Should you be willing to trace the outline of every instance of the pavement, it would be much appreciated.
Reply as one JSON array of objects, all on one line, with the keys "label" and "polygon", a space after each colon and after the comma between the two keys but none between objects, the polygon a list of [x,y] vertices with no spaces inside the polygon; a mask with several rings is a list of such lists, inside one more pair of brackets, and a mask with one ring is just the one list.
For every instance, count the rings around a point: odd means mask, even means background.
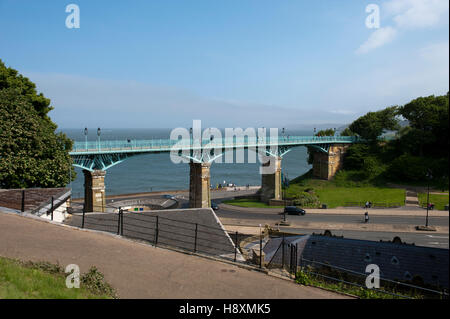
[{"label": "pavement", "polygon": [[246,269],[233,264],[212,260],[198,256],[186,254],[151,246],[97,231],[76,229],[72,227],[9,213],[0,213],[0,256],[36,261],[42,260],[62,265],[77,264],[82,272],[87,272],[91,266],[95,266],[105,275],[105,279],[116,289],[120,298],[200,298],[211,299],[222,298],[227,299],[252,298],[256,299],[273,298],[309,299],[330,298],[349,298],[343,295],[316,288],[297,285],[291,281],[284,280],[259,272]]}]

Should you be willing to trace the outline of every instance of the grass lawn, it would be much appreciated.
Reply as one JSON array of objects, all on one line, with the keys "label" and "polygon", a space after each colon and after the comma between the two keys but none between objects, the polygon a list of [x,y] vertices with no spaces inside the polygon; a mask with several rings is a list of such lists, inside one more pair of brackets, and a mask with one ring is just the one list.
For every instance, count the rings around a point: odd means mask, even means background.
[{"label": "grass lawn", "polygon": [[113,298],[108,294],[94,292],[86,287],[81,283],[79,288],[74,288],[70,289],[66,287],[66,275],[60,267],[45,263],[45,268],[38,265],[44,265],[44,263],[24,263],[16,260],[0,257],[0,299],[74,299]]},{"label": "grass lawn", "polygon": [[328,208],[334,208],[340,206],[344,206],[350,202],[364,202],[369,201],[373,203],[391,204],[398,203],[404,206],[405,196],[405,190],[388,188],[368,187],[357,187],[353,188],[343,187],[331,187],[329,188],[317,189],[316,192],[321,202],[328,204]]},{"label": "grass lawn", "polygon": [[340,171],[336,174],[335,178],[329,181],[312,178],[312,171],[309,172],[291,181],[290,185],[285,191],[285,197],[292,198],[306,191],[312,191],[319,199],[320,203],[327,204],[329,208],[333,208],[347,205],[347,203],[364,203],[367,201],[377,204],[397,204],[404,205],[406,194],[405,189],[397,188],[391,188],[380,185],[376,185],[364,180],[358,180],[357,174],[352,171]]},{"label": "grass lawn", "polygon": [[285,206],[270,206],[267,204],[256,200],[246,199],[237,199],[235,200],[229,200],[223,201],[223,203],[236,206],[245,207],[268,208],[282,208]]},{"label": "grass lawn", "polygon": [[[444,210],[444,206],[449,204],[449,195],[430,194],[430,203],[432,203],[435,205],[435,209],[440,210]],[[427,194],[425,193],[419,193],[418,196],[419,202],[421,206],[426,206],[427,202]]]}]

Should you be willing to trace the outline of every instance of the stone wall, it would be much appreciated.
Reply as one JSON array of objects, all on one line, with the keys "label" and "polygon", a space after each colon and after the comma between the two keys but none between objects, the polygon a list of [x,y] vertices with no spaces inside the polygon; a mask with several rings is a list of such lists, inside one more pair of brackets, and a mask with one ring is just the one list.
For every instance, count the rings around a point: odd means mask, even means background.
[{"label": "stone wall", "polygon": [[85,182],[84,186],[85,192],[85,206],[86,212],[105,212],[106,201],[105,186],[105,180],[106,171],[98,170],[91,171],[83,170],[85,178]]},{"label": "stone wall", "polygon": [[261,164],[264,166],[274,165],[274,173],[270,174],[261,174],[261,192],[260,190],[261,201],[268,203],[271,199],[280,200],[282,199],[282,193],[281,170],[281,158],[270,157],[270,161],[265,164]]},{"label": "stone wall", "polygon": [[334,144],[329,147],[328,153],[314,151],[313,156],[313,176],[317,178],[329,180],[334,177],[337,171],[343,167],[343,161],[344,155],[347,149],[351,145],[347,144]]},{"label": "stone wall", "polygon": [[210,163],[198,163],[190,162],[190,187],[189,196],[190,208],[206,208],[211,207],[210,188]]}]

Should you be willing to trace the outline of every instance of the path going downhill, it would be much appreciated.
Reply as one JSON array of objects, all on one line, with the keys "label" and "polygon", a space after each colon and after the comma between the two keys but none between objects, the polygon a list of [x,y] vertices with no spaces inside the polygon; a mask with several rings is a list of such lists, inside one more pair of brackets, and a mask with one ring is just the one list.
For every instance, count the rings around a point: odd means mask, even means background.
[{"label": "path going downhill", "polygon": [[345,296],[316,288],[302,286],[255,271],[248,270],[234,265],[138,243],[111,235],[68,227],[17,215],[0,212],[0,256],[36,261],[41,260],[59,264],[64,267],[69,264],[78,264],[82,273],[87,272],[91,266],[95,266],[105,275],[105,279],[116,289],[120,298],[234,298],[296,298],[344,298]]}]

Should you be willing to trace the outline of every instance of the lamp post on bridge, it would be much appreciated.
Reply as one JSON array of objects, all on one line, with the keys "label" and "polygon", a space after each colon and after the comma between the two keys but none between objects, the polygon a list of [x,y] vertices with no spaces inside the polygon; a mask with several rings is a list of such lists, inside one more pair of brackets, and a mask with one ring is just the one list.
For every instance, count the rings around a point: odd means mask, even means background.
[{"label": "lamp post on bridge", "polygon": [[100,141],[101,129],[99,128],[97,129],[98,141],[98,149],[100,152]]},{"label": "lamp post on bridge", "polygon": [[85,140],[85,148],[87,151],[88,147],[87,142],[88,129],[86,126],[84,130]]},{"label": "lamp post on bridge", "polygon": [[189,130],[190,134],[190,156],[193,156],[193,148],[192,150],[193,146],[193,129],[192,126]]}]

